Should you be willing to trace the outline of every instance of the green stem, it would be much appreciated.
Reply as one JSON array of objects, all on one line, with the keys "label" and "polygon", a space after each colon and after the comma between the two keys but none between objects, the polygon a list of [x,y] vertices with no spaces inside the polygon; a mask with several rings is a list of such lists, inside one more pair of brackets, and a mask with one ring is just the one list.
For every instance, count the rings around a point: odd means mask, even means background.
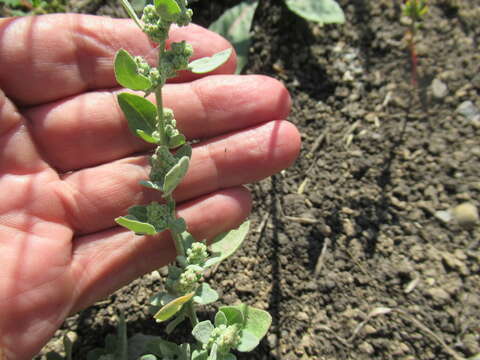
[{"label": "green stem", "polygon": [[[163,107],[163,103],[162,92],[163,82],[155,89],[155,94],[157,109],[158,123],[157,128],[160,138],[160,145],[164,145],[167,146],[167,140],[165,130],[165,123]],[[158,69],[161,70],[161,60],[165,51],[166,42],[162,41],[159,45],[158,62]]]},{"label": "green stem", "polygon": [[137,26],[141,29],[143,29],[143,26],[140,20],[136,14],[134,10],[128,1],[129,0],[120,0],[121,3],[124,9],[127,13],[135,22]]},{"label": "green stem", "polygon": [[191,300],[186,304],[185,304],[187,312],[187,315],[189,318],[193,329],[199,322],[196,314],[195,307],[195,306],[192,300]]},{"label": "green stem", "polygon": [[[170,229],[171,234],[175,245],[177,256],[184,256],[186,255],[186,251],[184,247],[183,240],[180,234],[175,231],[172,229]],[[172,215],[175,216],[175,201],[171,195],[167,197],[167,202],[172,208]]]}]

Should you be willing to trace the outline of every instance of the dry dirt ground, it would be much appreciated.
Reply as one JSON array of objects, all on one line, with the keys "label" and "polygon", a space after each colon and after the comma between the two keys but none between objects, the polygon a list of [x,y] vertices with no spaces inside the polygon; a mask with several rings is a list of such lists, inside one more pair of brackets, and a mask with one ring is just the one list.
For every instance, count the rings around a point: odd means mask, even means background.
[{"label": "dry dirt ground", "polygon": [[[348,21],[343,25],[318,26],[304,21],[288,11],[281,1],[262,0],[255,16],[250,61],[246,72],[268,74],[283,81],[293,96],[293,109],[289,119],[300,128],[303,139],[302,153],[295,165],[282,173],[251,187],[255,196],[252,233],[245,247],[210,276],[209,281],[219,284],[227,305],[240,300],[270,311],[274,320],[270,333],[253,354],[238,359],[436,359],[463,359],[480,353],[480,226],[465,230],[453,221],[445,222],[441,213],[464,202],[480,206],[480,57],[478,41],[480,37],[480,2],[476,0],[431,0],[428,14],[419,35],[419,87],[410,86],[410,72],[399,1],[340,0]],[[74,359],[83,360],[88,349],[102,344],[105,334],[114,331],[116,309],[125,309],[130,334],[138,332],[156,334],[160,330],[145,311],[147,298],[162,284],[158,277],[147,275],[98,304],[68,319],[59,334],[69,330],[78,336]],[[240,1],[197,1],[192,2],[196,22],[207,25],[227,8]],[[118,3],[114,1],[83,1],[77,10],[108,15],[118,15]],[[57,337],[49,344],[49,349],[57,347],[60,341]]]}]

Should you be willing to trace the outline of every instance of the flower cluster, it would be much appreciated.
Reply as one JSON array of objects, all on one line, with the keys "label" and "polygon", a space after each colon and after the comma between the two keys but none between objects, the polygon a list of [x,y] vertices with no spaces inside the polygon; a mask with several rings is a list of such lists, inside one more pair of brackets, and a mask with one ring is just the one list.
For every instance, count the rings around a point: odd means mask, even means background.
[{"label": "flower cluster", "polygon": [[229,353],[231,349],[236,347],[239,344],[240,340],[238,325],[234,324],[235,325],[220,325],[212,330],[210,337],[207,343],[203,344],[203,350],[209,350],[212,348],[213,344],[217,344],[218,348],[217,352],[224,354]]}]

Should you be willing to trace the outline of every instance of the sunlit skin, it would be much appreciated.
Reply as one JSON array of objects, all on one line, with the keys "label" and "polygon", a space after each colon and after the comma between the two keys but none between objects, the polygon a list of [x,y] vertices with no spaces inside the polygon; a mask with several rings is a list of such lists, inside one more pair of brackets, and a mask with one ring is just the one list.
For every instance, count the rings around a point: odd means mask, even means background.
[{"label": "sunlit skin", "polygon": [[[0,352],[9,360],[28,360],[41,349],[68,315],[86,307],[143,274],[166,264],[174,257],[174,247],[168,236],[141,237],[115,225],[114,218],[124,214],[129,206],[150,201],[159,195],[138,185],[138,181],[148,177],[148,145],[132,135],[115,100],[118,89],[113,75],[112,62],[115,52],[121,47],[136,55],[153,54],[153,46],[132,22],[84,15],[47,15],[43,16],[0,20],[0,185],[2,197],[0,204]],[[179,213],[187,222],[189,230],[199,239],[207,239],[238,225],[249,215],[252,197],[242,184],[260,180],[289,166],[298,155],[300,144],[299,133],[293,125],[285,121],[290,108],[290,97],[281,83],[264,76],[234,76],[235,60],[233,55],[230,60],[210,76],[202,77],[186,73],[164,88],[164,105],[174,109],[180,130],[190,138],[201,139],[195,146],[190,169],[184,181],[175,192]],[[191,24],[188,28],[173,29],[170,35],[172,41],[187,40],[194,48],[194,58],[211,55],[230,46],[223,38]]]}]

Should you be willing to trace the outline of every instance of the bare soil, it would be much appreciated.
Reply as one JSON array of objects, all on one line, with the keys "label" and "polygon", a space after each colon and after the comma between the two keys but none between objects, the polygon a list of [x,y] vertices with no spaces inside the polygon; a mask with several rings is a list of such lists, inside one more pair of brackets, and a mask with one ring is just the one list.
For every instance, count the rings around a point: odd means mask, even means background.
[{"label": "bare soil", "polygon": [[[274,318],[271,332],[252,355],[238,355],[238,359],[374,359],[431,360],[468,358],[480,352],[480,226],[465,230],[453,221],[440,220],[438,213],[465,202],[480,206],[480,51],[480,3],[476,0],[430,0],[428,14],[418,36],[419,86],[414,89],[410,83],[410,63],[404,37],[406,28],[401,21],[400,1],[339,0],[347,17],[346,24],[320,27],[291,14],[281,1],[262,0],[254,20],[253,39],[247,73],[268,74],[284,82],[293,97],[293,109],[289,119],[299,127],[303,138],[302,152],[295,165],[278,175],[251,186],[255,199],[253,230],[245,247],[208,278],[223,291],[223,303],[232,304],[240,300],[269,311]],[[139,332],[158,335],[160,329],[146,312],[147,298],[160,287],[161,280],[151,273],[114,294],[108,299],[68,319],[59,335],[69,330],[78,336],[74,359],[84,360],[88,350],[103,343],[104,336],[114,331],[117,308],[125,309],[130,335]],[[229,7],[240,2],[232,1],[192,1],[196,22],[207,25]],[[76,10],[119,16],[118,2],[114,1],[90,1]],[[59,347],[60,340],[57,336],[45,350]],[[205,316],[213,314],[213,308],[206,308]]]}]

